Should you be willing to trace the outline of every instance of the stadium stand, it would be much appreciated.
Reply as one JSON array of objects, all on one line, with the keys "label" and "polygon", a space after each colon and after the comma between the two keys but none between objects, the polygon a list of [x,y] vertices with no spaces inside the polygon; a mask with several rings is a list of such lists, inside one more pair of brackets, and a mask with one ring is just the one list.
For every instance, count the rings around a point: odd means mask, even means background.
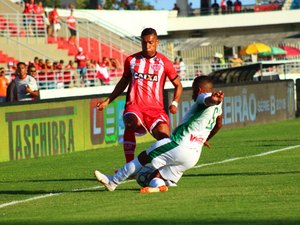
[{"label": "stadium stand", "polygon": [[[34,35],[30,36],[24,27],[22,19],[22,8],[18,5],[12,3],[8,0],[0,1],[0,42],[1,46],[0,59],[0,64],[5,67],[7,63],[11,61],[16,62],[21,60],[28,62],[32,61],[35,56],[44,60],[49,59],[53,62],[61,60],[68,62],[73,60],[79,46],[83,48],[84,53],[88,55],[89,59],[100,62],[103,57],[113,58],[119,61],[121,65],[127,55],[140,50],[139,32],[145,26],[151,26],[159,23],[160,46],[159,50],[172,59],[178,56],[182,57],[186,65],[186,80],[192,79],[195,75],[208,74],[217,69],[222,69],[230,67],[230,63],[219,64],[214,61],[216,53],[223,55],[226,61],[243,46],[254,41],[264,42],[269,45],[276,47],[280,44],[291,45],[299,48],[298,33],[293,27],[298,27],[299,20],[292,11],[285,13],[293,3],[288,0],[284,2],[282,8],[273,3],[271,9],[267,5],[255,6],[243,6],[242,12],[251,12],[260,11],[261,13],[222,14],[206,16],[196,16],[202,14],[195,12],[200,9],[195,9],[193,16],[186,17],[178,16],[176,11],[116,11],[104,10],[100,11],[94,10],[74,10],[77,22],[77,46],[68,44],[69,33],[66,22],[66,18],[71,13],[66,9],[59,9],[61,29],[52,37],[48,37],[47,27],[39,25],[34,28]],[[37,76],[43,88],[57,88],[78,86],[77,77],[77,71],[66,70],[49,72],[40,71]],[[86,86],[97,85],[101,84],[97,70],[90,68]],[[246,64],[250,63],[250,56],[242,56]],[[266,12],[262,10],[255,10],[256,9],[267,7],[266,10],[277,10],[272,12]],[[287,24],[294,24],[288,29],[282,27]],[[120,75],[122,70],[120,67],[115,74]],[[294,67],[299,67],[297,62],[293,62]],[[141,19],[132,21],[133,16]],[[274,23],[273,17],[280,18]],[[146,20],[151,15],[151,23]],[[51,8],[44,8],[48,13]],[[50,85],[42,85],[48,81]],[[286,59],[296,59],[300,56],[295,57]],[[265,29],[265,33],[260,31]],[[112,80],[112,84],[116,81]]]}]

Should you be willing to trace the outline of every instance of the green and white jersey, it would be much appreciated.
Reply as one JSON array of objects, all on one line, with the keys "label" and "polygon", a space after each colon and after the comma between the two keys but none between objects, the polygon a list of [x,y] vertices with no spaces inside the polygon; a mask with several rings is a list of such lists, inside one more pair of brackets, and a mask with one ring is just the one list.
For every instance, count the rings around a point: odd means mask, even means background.
[{"label": "green and white jersey", "polygon": [[178,144],[190,148],[197,148],[202,147],[204,142],[205,142],[216,123],[216,118],[222,114],[222,103],[218,105],[211,106],[207,106],[204,101],[207,97],[211,96],[211,93],[203,93],[198,96],[196,101],[184,116],[182,121],[180,125],[176,127],[174,131],[172,132],[171,139]]}]

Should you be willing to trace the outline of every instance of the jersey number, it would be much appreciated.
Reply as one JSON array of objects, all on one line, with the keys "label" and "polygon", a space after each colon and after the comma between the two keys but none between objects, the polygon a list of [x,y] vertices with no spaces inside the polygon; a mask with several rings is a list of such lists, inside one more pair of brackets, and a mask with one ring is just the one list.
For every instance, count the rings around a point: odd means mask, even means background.
[{"label": "jersey number", "polygon": [[214,110],[212,117],[209,121],[207,127],[206,125],[206,129],[212,130],[216,121],[216,114],[218,113],[219,109],[216,107]]}]

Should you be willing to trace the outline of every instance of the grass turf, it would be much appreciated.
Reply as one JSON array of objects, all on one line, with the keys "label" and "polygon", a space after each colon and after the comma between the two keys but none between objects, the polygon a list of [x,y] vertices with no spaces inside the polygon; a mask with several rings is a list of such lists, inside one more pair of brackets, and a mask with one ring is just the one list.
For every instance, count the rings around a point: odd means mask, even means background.
[{"label": "grass turf", "polygon": [[[143,224],[218,224],[223,225],[268,224],[300,224],[300,171],[299,167],[300,155],[300,147],[259,157],[249,158],[242,158],[235,161],[192,169],[186,172],[178,187],[172,188],[166,193],[146,194],[139,194],[139,187],[136,182],[131,181],[122,185],[113,193],[107,192],[96,182],[93,174],[94,168],[110,174],[124,163],[122,146],[112,149],[102,149],[44,158],[2,163],[0,169],[0,205],[9,202],[28,199],[39,196],[45,197],[0,208],[0,224],[109,224],[128,224],[132,225]],[[201,158],[198,164],[213,163],[231,158],[248,156],[296,145],[300,145],[300,120],[296,119],[267,125],[251,126],[237,129],[223,130],[211,141],[212,145],[212,150],[204,148]],[[137,147],[139,151],[151,144],[146,143]]]}]

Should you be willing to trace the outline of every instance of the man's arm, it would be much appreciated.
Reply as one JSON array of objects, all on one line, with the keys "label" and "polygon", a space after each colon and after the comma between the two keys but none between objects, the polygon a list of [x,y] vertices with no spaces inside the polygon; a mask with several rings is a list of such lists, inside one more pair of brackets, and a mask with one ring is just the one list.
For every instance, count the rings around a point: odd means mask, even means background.
[{"label": "man's arm", "polygon": [[115,87],[113,91],[109,96],[109,97],[104,100],[105,101],[99,102],[97,104],[97,109],[101,111],[108,106],[109,103],[111,102],[121,94],[122,94],[124,90],[125,90],[128,85],[130,81],[130,77],[125,77],[123,76],[120,80]]},{"label": "man's arm", "polygon": [[216,119],[216,123],[214,127],[211,131],[205,143],[203,144],[207,147],[210,148],[211,146],[209,142],[207,141],[209,140],[221,129],[222,125],[222,117],[223,119],[222,115],[218,116]]},{"label": "man's arm", "polygon": [[39,96],[39,91],[37,90],[32,91],[28,85],[26,86],[25,87],[25,92],[30,94],[33,98],[37,99]]},{"label": "man's arm", "polygon": [[178,101],[179,103],[182,94],[182,90],[183,90],[181,82],[179,76],[178,76],[173,80],[171,81],[174,86],[174,92],[173,101],[169,107],[170,112],[173,114],[175,114],[177,111]]},{"label": "man's arm", "polygon": [[211,106],[220,104],[223,100],[224,97],[224,93],[221,91],[216,91],[218,92],[213,92],[212,95],[206,98],[205,99],[205,103],[207,106]]}]

